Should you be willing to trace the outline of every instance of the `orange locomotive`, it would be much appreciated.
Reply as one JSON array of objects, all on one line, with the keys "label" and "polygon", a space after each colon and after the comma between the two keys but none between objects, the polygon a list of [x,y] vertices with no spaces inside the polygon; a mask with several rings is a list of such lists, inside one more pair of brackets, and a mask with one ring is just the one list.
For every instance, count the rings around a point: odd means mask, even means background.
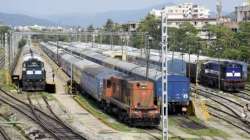
[{"label": "orange locomotive", "polygon": [[[137,79],[133,76],[130,76],[112,69],[105,67],[85,59],[81,59],[63,51],[60,51],[59,57],[55,57],[57,52],[57,47],[49,46],[43,43],[42,46],[44,51],[56,62],[58,62],[62,68],[69,76],[73,76],[75,82],[80,85],[82,93],[90,95],[94,99],[104,108],[104,110],[117,116],[120,120],[134,126],[152,126],[159,125],[160,119],[160,112],[159,108],[154,103],[154,87],[152,82],[139,79]],[[71,72],[71,67],[73,69]]]},{"label": "orange locomotive", "polygon": [[106,80],[107,86],[105,90],[105,94],[103,94],[103,104],[106,111],[111,112],[116,115],[118,116],[119,120],[134,126],[151,126],[158,125],[160,121],[160,111],[158,107],[154,104],[154,90],[153,83],[148,81],[139,80],[135,80],[137,79],[126,76],[122,76],[118,75],[120,76],[114,76],[112,77],[108,80]]}]

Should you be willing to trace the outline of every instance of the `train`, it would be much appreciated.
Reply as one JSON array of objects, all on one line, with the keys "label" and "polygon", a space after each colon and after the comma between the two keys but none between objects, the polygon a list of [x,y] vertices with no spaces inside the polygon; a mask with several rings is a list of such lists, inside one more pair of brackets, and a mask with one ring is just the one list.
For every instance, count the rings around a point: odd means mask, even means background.
[{"label": "train", "polygon": [[[244,90],[245,86],[245,81],[243,77],[243,66],[240,64],[235,62],[225,61],[219,61],[221,62],[209,60],[211,61],[206,61],[201,64],[199,72],[198,79],[201,84],[209,87],[220,88],[221,90],[233,92],[238,91]],[[196,67],[198,67],[194,64],[190,66],[190,76],[193,81],[195,81],[196,75]]]},{"label": "train", "polygon": [[[222,59],[220,61],[210,58],[206,57],[198,62],[197,64],[197,61],[189,61],[183,57],[184,61],[184,62],[180,61],[181,57],[175,58],[169,60],[168,64],[171,70],[169,71],[177,71],[190,78],[190,81],[194,83],[196,82],[196,74],[198,74],[198,78],[197,79],[200,84],[206,86],[214,88],[219,88],[224,91],[235,92],[239,91],[244,90],[247,77],[246,72],[247,74],[247,67],[246,63],[243,62],[230,60]],[[142,65],[146,62],[145,57],[133,56],[129,56],[129,58],[138,63]],[[156,58],[158,57],[153,57],[153,59],[149,60],[149,63],[155,67],[156,69],[160,69],[161,65],[161,62]],[[199,70],[198,68],[198,73],[196,73],[197,65],[198,63]]]},{"label": "train", "polygon": [[[187,75],[185,76],[189,77],[191,82],[195,83],[196,81],[196,74],[198,74],[197,81],[202,85],[214,88],[220,88],[220,90],[232,92],[237,92],[243,90],[244,90],[247,77],[246,72],[247,74],[247,64],[243,62],[230,60],[222,59],[219,61],[214,59],[208,58],[200,60],[197,64],[196,60],[195,62],[181,61],[180,59],[182,58],[174,58],[169,60],[168,64],[169,68],[169,71],[172,72],[176,71],[180,74]],[[132,55],[128,57],[130,61],[134,61],[141,65],[145,65],[146,61],[145,57],[141,57]],[[149,64],[159,70],[161,66],[161,62],[156,58],[158,57],[153,57],[153,59],[149,60]],[[198,64],[199,66],[198,73],[196,73],[197,65]]]},{"label": "train", "polygon": [[46,71],[44,67],[44,63],[43,60],[38,53],[37,54],[34,50],[27,46],[26,45],[23,49],[23,60],[22,67],[21,82],[21,86],[23,91],[42,91],[46,90]]},{"label": "train", "polygon": [[[137,77],[144,79],[147,79],[154,83],[155,91],[154,90],[155,96],[155,104],[161,105],[162,86],[162,82],[161,71],[157,70],[153,68],[149,68],[148,76],[147,74],[146,76],[146,67],[136,64],[112,58],[100,53],[95,52],[92,48],[85,48],[83,49],[79,47],[59,43],[59,47],[80,57],[82,57],[89,60],[99,64],[116,70],[127,74],[132,76]],[[181,74],[176,73],[172,72],[174,73],[169,73],[168,78],[168,100],[169,112],[179,113],[179,112],[183,113],[187,113],[188,106],[189,106],[191,101],[190,94],[190,83],[189,79]],[[47,43],[54,46],[57,44],[49,42]]]},{"label": "train", "polygon": [[44,52],[66,72],[79,86],[79,90],[82,94],[91,96],[106,112],[114,114],[114,116],[118,116],[119,120],[132,126],[158,126],[160,122],[160,109],[154,102],[154,86],[152,82],[139,78],[134,77],[117,71],[103,66],[98,64],[74,55],[56,47],[42,42],[40,44]]},{"label": "train", "polygon": [[[196,83],[196,70],[197,64],[199,64],[198,79],[197,77],[198,82],[202,85],[207,86],[214,88],[220,88],[221,90],[233,92],[244,90],[246,81],[248,76],[247,63],[239,61],[224,59],[220,59],[219,62],[217,58],[213,58],[201,56],[199,62],[197,62],[197,55],[190,55],[182,53],[176,52],[170,52],[168,55],[169,59],[168,64],[169,68],[168,69],[169,72],[176,73],[180,74],[184,76],[185,75],[190,78],[191,82]],[[135,63],[142,66],[146,66],[147,61],[144,53],[145,50],[141,50],[131,47],[127,46],[123,46],[127,49],[127,61]],[[160,59],[159,50],[150,49],[150,58],[148,61],[149,67],[154,69],[161,70],[161,65]],[[101,49],[108,54],[108,50],[110,49],[110,45],[103,45],[97,44],[97,48]],[[117,51],[121,50],[122,46],[116,46],[112,46],[113,50]],[[77,45],[80,43],[76,43],[75,46],[89,46],[89,43],[82,43],[82,45]]]}]

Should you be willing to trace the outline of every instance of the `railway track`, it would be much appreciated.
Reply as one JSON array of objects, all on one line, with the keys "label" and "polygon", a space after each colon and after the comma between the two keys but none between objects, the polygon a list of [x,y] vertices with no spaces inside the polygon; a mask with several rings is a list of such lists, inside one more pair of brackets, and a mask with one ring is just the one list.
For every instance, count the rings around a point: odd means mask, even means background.
[{"label": "railway track", "polygon": [[[232,125],[249,134],[250,134],[250,122],[241,118],[241,114],[239,112],[243,106],[238,103],[234,101],[224,97],[220,95],[218,95],[210,91],[202,89],[199,89],[200,92],[199,95],[207,98],[211,100],[217,104],[219,104],[215,106],[216,105],[207,104],[209,103],[206,104],[209,109],[208,111],[211,116],[215,117],[224,121]],[[226,111],[224,110],[219,108],[218,106],[219,105],[228,111]]]},{"label": "railway track", "polygon": [[247,92],[249,91],[241,91],[237,93],[236,93],[231,94],[239,97],[242,98],[247,101],[250,102],[250,93]]},{"label": "railway track", "polygon": [[47,137],[51,137],[57,140],[71,139],[74,140],[85,140],[84,136],[78,132],[77,132],[70,128],[66,125],[60,121],[38,109],[33,105],[30,99],[30,95],[27,95],[27,97],[29,101],[29,103],[27,103],[11,95],[7,92],[0,88],[0,101],[8,105],[13,108],[19,112],[23,114],[32,120],[36,123],[40,125],[47,133]]},{"label": "railway track", "polygon": [[238,117],[227,112],[223,110],[218,108],[219,107],[215,107],[211,105],[206,104],[208,105],[207,106],[212,110],[209,110],[209,114],[214,117],[224,121],[233,126],[236,127],[241,130],[249,134],[250,134],[249,124],[246,124],[244,121],[240,121]]},{"label": "railway track", "polygon": [[[47,109],[48,109],[53,116],[59,121],[63,123],[65,122],[57,115],[56,114],[51,107],[48,101],[46,96],[42,96],[43,100],[46,104]],[[66,126],[70,128],[71,127],[65,124]]]},{"label": "railway track", "polygon": [[3,139],[6,140],[11,140],[11,139],[6,132],[4,128],[0,127],[0,134],[1,134]]},{"label": "railway track", "polygon": [[245,90],[250,91],[250,85],[246,85],[245,88]]},{"label": "railway track", "polygon": [[153,133],[157,133],[161,134],[162,132],[163,131],[159,128],[154,128],[156,129],[148,129],[150,130],[144,129],[143,132],[147,134],[153,138],[157,140],[161,140],[161,138],[160,138]]},{"label": "railway track", "polygon": [[4,65],[5,61],[5,57],[4,56],[0,56],[0,67],[2,68]]}]

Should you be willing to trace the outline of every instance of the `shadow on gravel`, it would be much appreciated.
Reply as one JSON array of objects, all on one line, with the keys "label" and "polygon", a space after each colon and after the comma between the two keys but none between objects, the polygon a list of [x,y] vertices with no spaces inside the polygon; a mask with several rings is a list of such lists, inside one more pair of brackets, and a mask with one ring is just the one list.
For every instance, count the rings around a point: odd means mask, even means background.
[{"label": "shadow on gravel", "polygon": [[188,118],[180,118],[178,119],[179,121],[178,120],[179,126],[180,126],[184,128],[193,129],[197,130],[202,129],[208,129],[208,127],[203,124]]}]

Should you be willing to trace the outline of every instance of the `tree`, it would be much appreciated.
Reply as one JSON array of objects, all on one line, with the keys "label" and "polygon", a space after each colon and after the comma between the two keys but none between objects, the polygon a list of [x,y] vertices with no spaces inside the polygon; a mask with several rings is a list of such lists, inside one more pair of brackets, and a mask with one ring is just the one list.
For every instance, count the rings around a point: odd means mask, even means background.
[{"label": "tree", "polygon": [[[155,49],[159,49],[159,44],[161,40],[161,24],[160,19],[159,19],[153,15],[149,14],[150,15],[147,15],[145,19],[140,23],[138,30],[140,32],[147,32],[148,34],[149,35],[153,37],[153,48]],[[141,37],[140,37],[137,39],[141,39]],[[139,42],[141,42],[140,40]]]},{"label": "tree", "polygon": [[94,28],[92,24],[88,26],[87,29],[88,32],[93,32],[94,30]]},{"label": "tree", "polygon": [[105,25],[104,26],[104,30],[107,31],[112,32],[114,28],[114,21],[113,23],[112,19],[108,19]]},{"label": "tree", "polygon": [[198,34],[198,30],[191,24],[188,22],[184,22],[186,23],[182,23],[179,28],[174,28],[172,27],[168,28],[169,42],[169,46],[170,50],[175,51],[179,51],[189,53],[197,53],[198,44],[199,38],[197,35]]},{"label": "tree", "polygon": [[21,48],[25,46],[27,42],[25,41],[27,40],[22,38],[18,43],[18,48]]},{"label": "tree", "polygon": [[236,36],[240,42],[240,45],[250,46],[250,22],[241,22],[239,27],[239,31]]},{"label": "tree", "polygon": [[212,47],[213,47],[212,49],[218,48],[219,47],[223,49],[230,48],[234,48],[239,47],[239,41],[235,37],[235,33],[230,29],[222,25],[208,25],[205,27],[208,32],[211,36],[215,36],[216,38],[215,42],[214,42]]},{"label": "tree", "polygon": [[3,33],[7,33],[11,28],[7,26],[0,26],[0,33],[2,34]]}]

